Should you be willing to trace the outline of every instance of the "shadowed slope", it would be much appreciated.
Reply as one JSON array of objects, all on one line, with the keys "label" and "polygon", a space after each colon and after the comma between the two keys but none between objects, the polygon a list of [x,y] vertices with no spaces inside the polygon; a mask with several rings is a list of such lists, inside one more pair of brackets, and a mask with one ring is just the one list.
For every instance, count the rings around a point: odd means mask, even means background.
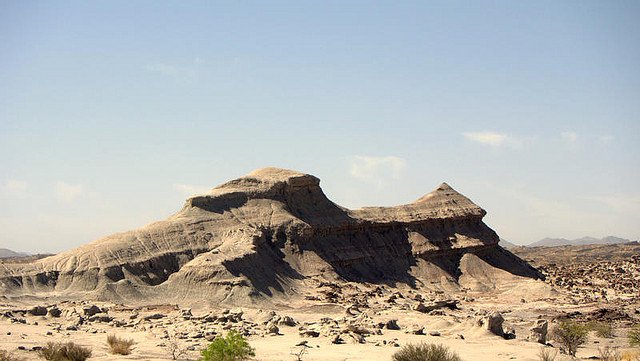
[{"label": "shadowed slope", "polygon": [[461,274],[460,260],[465,254],[474,253],[491,267],[501,268],[516,275],[537,278],[539,274],[516,257],[500,248],[497,234],[482,222],[485,211],[444,183],[435,190],[410,204],[393,207],[370,207],[354,210],[343,209],[326,198],[315,176],[277,168],[264,168],[216,187],[208,193],[189,198],[182,209],[168,219],[130,232],[116,234],[61,254],[23,265],[6,265],[0,271],[0,290],[11,295],[55,292],[61,294],[130,301],[159,299],[185,303],[200,300],[211,302],[253,303],[260,299],[299,297],[308,277],[395,285],[399,283],[417,288],[443,276],[455,283]]}]

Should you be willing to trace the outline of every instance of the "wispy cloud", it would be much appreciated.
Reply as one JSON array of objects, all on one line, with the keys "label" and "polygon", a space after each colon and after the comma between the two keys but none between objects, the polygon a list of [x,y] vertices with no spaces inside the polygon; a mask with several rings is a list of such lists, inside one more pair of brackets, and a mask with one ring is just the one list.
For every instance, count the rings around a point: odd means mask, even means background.
[{"label": "wispy cloud", "polygon": [[578,141],[579,137],[579,136],[576,132],[570,131],[566,131],[561,133],[561,137],[562,139],[570,144],[574,144]]},{"label": "wispy cloud", "polygon": [[615,140],[614,136],[607,134],[584,134],[573,131],[565,131],[560,133],[560,136],[565,145],[572,151],[576,151],[586,144],[599,144],[605,146],[609,145]]},{"label": "wispy cloud", "polygon": [[596,202],[609,208],[608,212],[613,212],[625,216],[633,214],[640,214],[640,194],[609,194],[611,195],[588,196],[582,198],[587,200]]},{"label": "wispy cloud", "polygon": [[187,196],[192,196],[192,195],[208,193],[210,189],[207,187],[193,185],[185,184],[174,184],[173,187],[176,191],[182,195]]},{"label": "wispy cloud", "polygon": [[599,142],[602,144],[607,145],[614,141],[615,139],[615,137],[611,135],[602,135],[598,137]]},{"label": "wispy cloud", "polygon": [[198,69],[204,62],[200,57],[196,57],[191,64],[184,66],[177,65],[164,63],[157,63],[149,64],[145,66],[145,70],[149,72],[159,74],[164,76],[173,78],[177,80],[186,81],[191,81],[196,80],[199,74]]},{"label": "wispy cloud", "polygon": [[510,135],[504,133],[500,133],[492,131],[483,131],[479,132],[467,132],[461,133],[467,140],[481,144],[493,147],[497,147],[508,146],[515,147],[521,144],[520,140]]},{"label": "wispy cloud", "polygon": [[71,202],[82,196],[86,195],[86,191],[83,185],[79,184],[70,184],[62,181],[58,181],[54,187],[54,194],[56,198],[65,202]]},{"label": "wispy cloud", "polygon": [[381,156],[383,157],[357,155],[350,158],[350,175],[355,178],[371,181],[375,181],[378,185],[382,185],[385,179],[391,178],[396,179],[400,178],[401,175],[406,166],[406,162],[404,159],[394,156]]},{"label": "wispy cloud", "polygon": [[13,179],[9,179],[2,183],[0,187],[1,193],[5,195],[9,195],[18,196],[25,195],[28,187],[28,183],[24,181]]}]

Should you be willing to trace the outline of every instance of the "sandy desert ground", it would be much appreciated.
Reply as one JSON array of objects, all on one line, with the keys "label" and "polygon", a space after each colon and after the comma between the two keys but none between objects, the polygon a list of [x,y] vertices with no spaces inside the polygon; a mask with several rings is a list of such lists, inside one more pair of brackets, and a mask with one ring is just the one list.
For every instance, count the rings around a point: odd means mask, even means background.
[{"label": "sandy desert ground", "polygon": [[[593,333],[576,355],[584,360],[599,356],[598,348],[613,347],[629,352],[625,333],[640,320],[640,244],[593,247],[519,248],[511,253],[500,247],[498,235],[481,220],[487,212],[445,183],[410,204],[349,210],[330,201],[322,191],[318,177],[279,168],[265,168],[223,184],[202,195],[189,197],[180,211],[169,218],[132,231],[115,234],[63,253],[39,259],[1,261],[0,267],[0,348],[26,359],[38,359],[38,350],[49,342],[72,341],[93,350],[92,359],[195,360],[210,341],[232,329],[244,335],[256,350],[256,360],[389,360],[404,344],[426,342],[446,345],[466,360],[509,360],[536,361],[542,347],[558,350],[560,345],[547,337],[548,330],[564,319],[613,325],[614,336],[606,339]],[[136,341],[131,355],[113,356],[106,343],[108,334]]]},{"label": "sandy desert ground", "polygon": [[[275,310],[246,308],[230,309],[181,309],[174,305],[131,307],[110,303],[86,303],[40,299],[13,301],[4,300],[0,306],[0,346],[27,360],[38,359],[36,350],[51,341],[70,341],[92,348],[94,360],[128,359],[145,360],[171,360],[173,351],[184,351],[179,359],[194,360],[213,337],[234,328],[244,334],[256,350],[256,360],[296,360],[301,351],[303,360],[389,360],[399,347],[408,343],[426,342],[447,345],[465,360],[512,360],[535,361],[542,346],[530,338],[531,329],[539,319],[549,321],[549,329],[562,317],[585,321],[593,320],[611,323],[614,327],[614,338],[602,338],[591,332],[588,342],[577,351],[578,359],[592,359],[599,355],[598,348],[616,347],[621,351],[634,352],[627,342],[626,333],[640,318],[638,286],[640,279],[640,259],[637,245],[618,246],[545,248],[515,250],[548,273],[547,282],[531,280],[520,292],[488,293],[469,292],[452,297],[442,294],[422,294],[413,290],[361,284],[317,284],[315,293],[299,304],[282,305]],[[110,355],[106,340],[109,333],[136,341],[131,355],[123,356]],[[516,334],[514,339],[506,339],[489,331],[486,326],[487,316],[498,312],[504,317],[503,331]],[[572,254],[580,254],[566,266],[557,266],[559,260],[567,258]],[[567,267],[571,267],[572,285],[567,285]],[[558,342],[550,340],[547,347],[558,349]],[[559,354],[556,360],[570,360],[570,356]],[[594,253],[607,251],[606,257],[595,257]],[[592,286],[586,285],[584,280],[591,280]],[[450,301],[438,304],[432,300]],[[607,297],[594,297],[603,294],[604,289]],[[419,305],[424,305],[429,311],[422,310]],[[42,306],[47,310],[38,310],[36,306]]]}]

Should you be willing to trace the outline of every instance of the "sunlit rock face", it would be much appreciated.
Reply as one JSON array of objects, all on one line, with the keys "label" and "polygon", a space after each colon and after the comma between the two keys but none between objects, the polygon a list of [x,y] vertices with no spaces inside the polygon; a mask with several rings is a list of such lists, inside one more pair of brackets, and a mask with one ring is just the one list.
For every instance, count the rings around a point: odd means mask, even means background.
[{"label": "sunlit rock face", "polygon": [[540,273],[498,245],[499,237],[482,220],[486,212],[445,183],[412,203],[393,207],[370,207],[354,210],[343,208],[330,201],[322,191],[319,179],[311,175],[278,168],[264,168],[218,186],[207,193],[189,198],[181,210],[169,218],[129,232],[115,234],[69,251],[28,264],[4,265],[0,272],[0,292],[8,297],[35,295],[88,298],[122,302],[172,302],[176,303],[247,304],[267,300],[273,301],[301,297],[309,279],[320,279],[406,286],[418,288],[496,287],[489,274],[497,269],[517,277],[538,278]]}]

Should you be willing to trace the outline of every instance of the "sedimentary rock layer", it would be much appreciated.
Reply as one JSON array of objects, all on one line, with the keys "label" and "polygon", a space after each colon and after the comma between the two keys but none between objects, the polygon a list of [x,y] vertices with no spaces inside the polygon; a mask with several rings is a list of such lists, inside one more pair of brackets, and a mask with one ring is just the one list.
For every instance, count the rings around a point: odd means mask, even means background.
[{"label": "sedimentary rock layer", "polygon": [[432,192],[410,204],[393,207],[373,207],[351,210],[336,205],[325,197],[317,177],[285,169],[265,168],[218,186],[208,193],[189,198],[179,212],[167,219],[130,232],[115,234],[72,250],[28,264],[4,265],[0,272],[0,292],[10,297],[25,295],[59,295],[97,298],[115,301],[155,301],[225,303],[239,304],[300,297],[311,279],[318,279],[406,285],[412,287],[499,287],[491,275],[496,272],[532,278],[541,276],[537,271],[498,245],[499,237],[482,220],[486,212],[445,183]]}]

